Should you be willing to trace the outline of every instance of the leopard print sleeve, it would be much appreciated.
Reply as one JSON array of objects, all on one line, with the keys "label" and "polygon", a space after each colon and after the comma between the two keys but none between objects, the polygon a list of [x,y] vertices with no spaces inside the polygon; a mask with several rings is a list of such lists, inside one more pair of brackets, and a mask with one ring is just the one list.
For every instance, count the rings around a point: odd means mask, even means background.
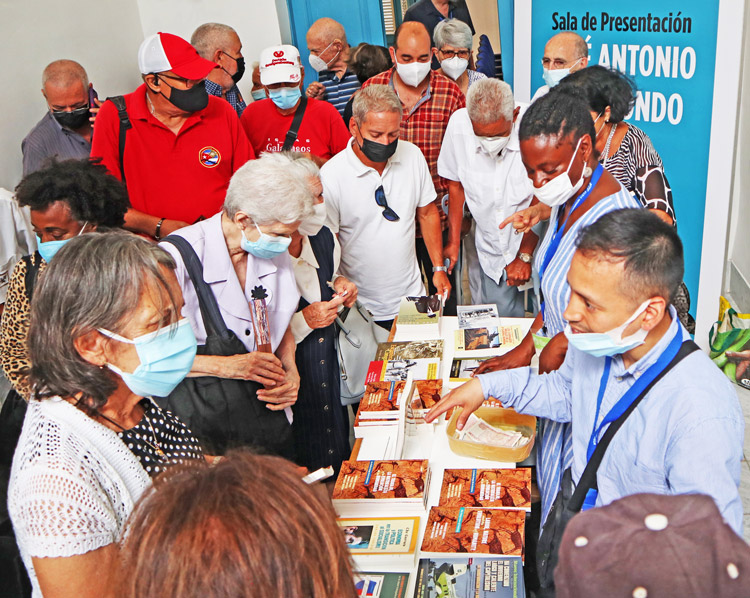
[{"label": "leopard print sleeve", "polygon": [[[30,362],[26,343],[29,329],[30,305],[25,286],[26,274],[27,269],[25,260],[19,260],[14,269],[9,283],[4,310],[0,322],[0,362],[7,378],[17,392],[27,400],[30,398],[31,390],[28,378],[30,367]],[[40,273],[46,265],[42,260],[39,265]],[[34,256],[32,260],[39,259]]]}]

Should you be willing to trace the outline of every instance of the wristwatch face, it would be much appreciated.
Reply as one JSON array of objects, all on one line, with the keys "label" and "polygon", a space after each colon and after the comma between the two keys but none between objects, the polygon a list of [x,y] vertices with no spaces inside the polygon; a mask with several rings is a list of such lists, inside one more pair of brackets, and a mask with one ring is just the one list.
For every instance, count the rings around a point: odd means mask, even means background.
[{"label": "wristwatch face", "polygon": [[527,253],[520,253],[519,252],[518,257],[522,262],[527,263],[531,263],[532,259],[532,255],[531,255]]}]

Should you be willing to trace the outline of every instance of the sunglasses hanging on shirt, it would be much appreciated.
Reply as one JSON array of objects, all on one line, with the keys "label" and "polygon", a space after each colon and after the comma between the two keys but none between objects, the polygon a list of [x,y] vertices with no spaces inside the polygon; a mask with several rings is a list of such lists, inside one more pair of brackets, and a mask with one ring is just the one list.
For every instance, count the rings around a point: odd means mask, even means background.
[{"label": "sunglasses hanging on shirt", "polygon": [[382,214],[385,219],[391,222],[395,222],[400,220],[400,218],[394,210],[388,206],[387,200],[384,191],[382,184],[375,191],[375,201],[379,207],[383,208]]}]

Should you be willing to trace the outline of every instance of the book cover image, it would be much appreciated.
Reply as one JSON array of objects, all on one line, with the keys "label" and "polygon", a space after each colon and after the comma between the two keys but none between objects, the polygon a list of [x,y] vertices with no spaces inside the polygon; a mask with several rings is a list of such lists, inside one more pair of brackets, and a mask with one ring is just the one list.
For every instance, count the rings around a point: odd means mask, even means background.
[{"label": "book cover image", "polygon": [[523,598],[525,594],[525,587],[523,579],[523,568],[519,559],[514,558],[502,559],[479,558],[421,559],[418,568],[414,598]]},{"label": "book cover image", "polygon": [[498,509],[437,506],[430,509],[421,551],[431,553],[462,553],[485,554],[522,557],[524,552],[525,511]]},{"label": "book cover image", "polygon": [[479,358],[475,359],[467,358],[454,358],[451,365],[450,378],[451,381],[470,381],[475,371],[483,361],[490,358]]},{"label": "book cover image", "polygon": [[367,383],[363,397],[360,403],[359,412],[364,415],[370,412],[397,412],[399,407],[401,396],[404,390],[405,382],[401,381],[394,381],[390,382],[380,381]]},{"label": "book cover image", "polygon": [[400,359],[438,359],[442,357],[444,344],[443,339],[436,339],[434,340],[410,341],[383,343],[379,343],[374,360],[381,361],[386,361]]},{"label": "book cover image", "polygon": [[369,499],[424,498],[424,493],[428,480],[428,460],[401,460],[399,461],[343,461],[332,495],[332,499]]},{"label": "book cover image", "polygon": [[411,400],[411,407],[415,409],[430,409],[442,399],[442,380],[414,380],[414,389]]},{"label": "book cover image", "polygon": [[495,304],[484,304],[480,305],[457,306],[458,326],[462,329],[497,326],[499,318],[497,307]]},{"label": "book cover image", "polygon": [[398,359],[384,362],[383,371],[381,378],[385,381],[405,381],[411,372],[413,379],[436,379],[439,377],[440,359]]},{"label": "book cover image", "polygon": [[352,555],[392,555],[411,554],[415,553],[420,521],[419,517],[396,517],[392,518],[348,518],[336,519],[344,534],[345,541]]},{"label": "book cover image", "polygon": [[355,572],[354,576],[355,588],[359,597],[365,598],[407,598],[406,594],[410,573],[384,572],[378,572],[374,573],[366,572]]},{"label": "book cover image", "polygon": [[432,324],[438,320],[442,310],[442,302],[439,295],[431,295],[429,296],[408,296],[401,300],[398,316],[398,323],[402,325],[412,326],[427,325]]},{"label": "book cover image", "polygon": [[527,468],[516,468],[514,469],[446,469],[444,472],[439,501],[439,506],[466,507],[508,508],[530,510],[531,506],[531,470]]},{"label": "book cover image", "polygon": [[517,325],[512,326],[490,327],[474,328],[455,331],[455,345],[456,351],[470,351],[486,349],[494,349],[504,346],[513,346],[518,344],[522,341],[521,328]]}]

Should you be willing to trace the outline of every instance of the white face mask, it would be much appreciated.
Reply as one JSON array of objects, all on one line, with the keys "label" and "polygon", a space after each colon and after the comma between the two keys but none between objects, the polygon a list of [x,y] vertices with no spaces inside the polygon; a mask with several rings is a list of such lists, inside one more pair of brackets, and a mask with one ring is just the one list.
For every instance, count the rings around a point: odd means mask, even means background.
[{"label": "white face mask", "polygon": [[[311,66],[316,72],[320,72],[328,69],[328,67],[332,61],[336,59],[340,53],[339,51],[329,62],[325,62],[319,55],[315,55],[310,52],[309,58],[309,62]],[[320,54],[322,55],[335,42],[331,42]]]},{"label": "white face mask", "polygon": [[408,64],[396,63],[397,72],[399,76],[405,84],[411,87],[417,87],[427,76],[431,68],[431,62],[429,61],[422,63],[417,61]]},{"label": "white face mask", "polygon": [[456,80],[464,73],[468,66],[468,60],[457,56],[452,57],[452,58],[444,60],[440,63],[443,71],[447,76],[454,80]]},{"label": "white face mask", "polygon": [[297,229],[299,233],[306,236],[313,236],[317,235],[325,224],[327,214],[326,210],[325,203],[314,204],[314,213],[303,220]]},{"label": "white face mask", "polygon": [[503,137],[496,136],[488,137],[477,136],[477,140],[487,154],[488,154],[492,157],[496,157],[508,144],[510,139],[510,135]]},{"label": "white face mask", "polygon": [[626,337],[621,336],[624,331],[646,308],[650,302],[650,298],[640,305],[632,316],[621,325],[605,333],[574,333],[567,323],[564,333],[571,345],[580,350],[596,357],[612,356],[624,353],[643,344],[648,334],[647,330],[640,328],[634,333]]},{"label": "white face mask", "polygon": [[581,187],[584,181],[583,170],[578,181],[574,186],[568,174],[580,146],[582,136],[577,144],[566,171],[557,176],[539,188],[533,187],[534,194],[541,202],[551,207],[562,205],[576,193]]}]

